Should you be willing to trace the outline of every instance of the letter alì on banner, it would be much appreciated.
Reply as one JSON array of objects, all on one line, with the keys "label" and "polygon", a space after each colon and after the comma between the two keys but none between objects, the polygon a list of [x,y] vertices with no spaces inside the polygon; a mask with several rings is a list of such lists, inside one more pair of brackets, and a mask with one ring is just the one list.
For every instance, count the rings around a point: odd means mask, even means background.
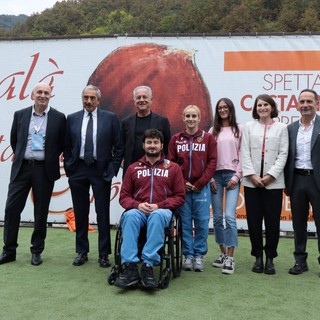
[{"label": "letter al\u00ec on banner", "polygon": [[[136,111],[132,99],[132,90],[139,85],[149,85],[153,91],[153,110],[168,117],[171,124],[172,134],[181,130],[181,120],[178,116],[186,105],[195,104],[201,108],[202,116],[202,128],[207,130],[211,127],[213,114],[212,109],[218,99],[225,96],[231,98],[236,107],[238,121],[243,124],[250,120],[254,98],[259,94],[266,93],[272,96],[278,104],[279,116],[277,120],[288,124],[300,118],[297,109],[297,95],[303,88],[310,88],[320,93],[320,35],[304,35],[220,37],[164,37],[90,37],[63,39],[1,40],[0,75],[0,104],[1,108],[0,129],[1,200],[4,205],[13,155],[10,146],[10,130],[14,112],[32,103],[30,96],[33,84],[39,81],[46,81],[52,88],[51,105],[67,115],[79,109],[79,93],[87,83],[99,86],[102,92],[101,107],[116,113],[120,119]],[[50,207],[49,222],[65,222],[64,214],[72,205],[67,179],[63,170],[63,156],[61,156],[61,179],[56,182]],[[123,210],[118,203],[122,173],[119,171],[118,177],[113,180],[111,196],[111,223],[116,224]],[[284,195],[281,223],[281,231],[291,231],[290,200]],[[237,210],[238,228],[247,230],[243,193],[241,189]],[[22,216],[22,221],[32,221],[32,196],[30,196]],[[96,223],[94,208],[92,204],[90,215],[90,223]],[[312,233],[315,229],[313,221],[310,216],[308,228]],[[193,148],[202,148],[201,143],[194,143]],[[0,222],[5,218],[3,210],[0,214]],[[90,46],[90,51],[82,50],[83,46]],[[141,175],[150,174],[142,168]],[[165,171],[156,173],[164,176]],[[180,148],[188,148],[182,144]]]}]

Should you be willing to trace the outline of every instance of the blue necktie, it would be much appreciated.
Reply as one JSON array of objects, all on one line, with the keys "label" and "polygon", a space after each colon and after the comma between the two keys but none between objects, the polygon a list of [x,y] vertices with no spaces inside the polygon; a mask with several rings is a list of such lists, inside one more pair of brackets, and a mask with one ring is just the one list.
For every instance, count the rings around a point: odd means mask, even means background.
[{"label": "blue necktie", "polygon": [[93,124],[92,113],[88,113],[89,119],[87,126],[85,141],[84,152],[84,159],[85,163],[89,166],[90,165],[94,162],[93,153]]}]

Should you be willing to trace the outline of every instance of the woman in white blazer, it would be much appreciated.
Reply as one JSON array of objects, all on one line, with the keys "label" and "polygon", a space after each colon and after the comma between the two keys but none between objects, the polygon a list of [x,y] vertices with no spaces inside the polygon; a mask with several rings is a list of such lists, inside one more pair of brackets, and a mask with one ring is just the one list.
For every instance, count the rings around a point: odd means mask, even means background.
[{"label": "woman in white blazer", "polygon": [[[244,192],[248,227],[251,244],[251,255],[256,257],[256,260],[251,271],[258,273],[275,274],[276,272],[273,262],[273,258],[277,257],[277,249],[279,238],[283,191],[285,187],[283,170],[288,156],[288,133],[286,125],[273,119],[278,116],[278,111],[276,103],[270,95],[262,94],[256,98],[252,112],[253,120],[245,124],[242,137],[241,150]],[[265,245],[263,244],[262,225],[263,219],[265,226]],[[263,263],[263,252],[265,252],[266,258],[266,264]]]}]

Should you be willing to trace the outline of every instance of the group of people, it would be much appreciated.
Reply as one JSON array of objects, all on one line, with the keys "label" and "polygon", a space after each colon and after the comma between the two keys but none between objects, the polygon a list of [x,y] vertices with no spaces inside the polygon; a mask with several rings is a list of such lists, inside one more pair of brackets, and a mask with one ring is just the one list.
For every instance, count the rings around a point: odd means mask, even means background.
[{"label": "group of people", "polygon": [[[252,268],[252,272],[274,275],[276,271],[273,261],[277,254],[280,232],[280,218],[282,209],[283,191],[290,199],[294,236],[294,253],[295,263],[293,267],[289,269],[289,273],[295,275],[308,271],[306,246],[308,237],[307,224],[311,205],[315,223],[318,242],[318,250],[320,254],[320,215],[320,179],[319,151],[320,143],[320,118],[316,113],[319,107],[319,99],[317,93],[309,88],[300,92],[298,99],[298,110],[301,115],[300,119],[287,126],[275,120],[278,115],[278,111],[276,103],[272,97],[266,94],[259,95],[255,100],[252,111],[253,120],[246,123],[243,127],[236,123],[233,102],[226,98],[220,99],[217,104],[212,134],[216,137],[218,145],[218,162],[214,177],[211,181],[212,201],[215,237],[221,252],[218,258],[213,262],[213,266],[222,268],[223,273],[234,273],[233,251],[237,244],[237,233],[235,213],[239,192],[239,180],[244,187],[244,195],[248,228],[251,245],[251,255],[256,258]],[[225,188],[225,229],[223,223],[223,188]],[[263,236],[263,221],[265,229],[265,242]]]},{"label": "group of people", "polygon": [[34,206],[34,228],[31,238],[31,265],[38,266],[43,263],[41,255],[45,245],[47,219],[50,201],[55,181],[60,178],[60,157],[63,152],[64,166],[70,187],[76,222],[76,250],[78,254],[72,264],[78,266],[83,265],[88,259],[89,246],[88,235],[90,199],[89,190],[92,186],[95,202],[99,234],[98,245],[99,257],[98,261],[101,267],[110,267],[109,256],[111,249],[109,216],[111,181],[118,172],[123,158],[123,144],[120,123],[115,114],[98,108],[102,92],[97,87],[90,85],[86,86],[82,92],[83,109],[70,115],[66,118],[64,114],[49,106],[51,95],[51,87],[43,81],[36,84],[31,94],[31,98],[35,103],[31,106],[15,112],[10,135],[10,141],[14,155],[5,210],[3,236],[4,242],[3,251],[0,257],[0,264],[16,261],[16,250],[18,246],[18,234],[21,214],[25,206],[28,195],[31,189]]},{"label": "group of people", "polygon": [[[76,222],[76,257],[73,261],[73,266],[82,266],[88,259],[89,248],[88,231],[88,220],[90,205],[90,187],[93,192],[97,217],[99,265],[104,268],[110,266],[109,255],[111,251],[110,228],[110,201],[111,183],[122,165],[123,179],[119,201],[125,211],[121,217],[122,238],[121,253],[122,270],[115,282],[118,287],[127,288],[141,282],[145,288],[157,287],[152,268],[160,262],[159,251],[164,241],[164,228],[169,225],[174,212],[180,217],[182,225],[182,250],[184,257],[182,266],[185,271],[204,271],[209,229],[210,203],[212,207],[215,239],[221,253],[211,264],[222,269],[222,273],[231,274],[235,271],[234,251],[238,244],[236,212],[241,182],[243,185],[248,227],[251,244],[251,255],[256,258],[251,271],[258,273],[276,274],[273,258],[277,257],[277,248],[279,240],[283,190],[290,198],[294,235],[294,265],[288,272],[292,274],[300,274],[308,270],[306,246],[308,236],[307,223],[311,204],[317,232],[320,253],[320,119],[316,112],[319,106],[318,93],[308,88],[299,93],[298,106],[301,119],[287,126],[275,120],[278,115],[277,105],[271,96],[263,94],[256,98],[252,111],[253,120],[242,126],[237,122],[234,104],[229,98],[222,98],[216,103],[213,126],[208,132],[200,129],[201,111],[197,105],[189,105],[183,110],[182,119],[186,128],[172,136],[168,119],[152,111],[152,89],[146,86],[135,87],[133,97],[137,112],[119,121],[114,113],[99,108],[101,96],[100,89],[90,84],[82,90],[83,109],[66,117],[60,112],[49,106],[51,89],[48,84],[41,82],[35,85],[31,97],[34,102],[33,106],[15,112],[11,131],[10,140],[14,155],[6,204],[3,236],[4,240],[3,252],[0,256],[0,264],[15,261],[20,220],[30,189],[32,189],[34,204],[34,228],[31,239],[31,264],[37,266],[43,262],[41,257],[45,244],[47,217],[54,183],[60,176],[59,157],[63,152],[64,166],[70,187]],[[146,242],[139,258],[138,254],[138,238],[142,226],[147,226]],[[263,240],[263,220],[265,228],[265,244]],[[142,265],[139,273],[138,265],[141,259]]]}]

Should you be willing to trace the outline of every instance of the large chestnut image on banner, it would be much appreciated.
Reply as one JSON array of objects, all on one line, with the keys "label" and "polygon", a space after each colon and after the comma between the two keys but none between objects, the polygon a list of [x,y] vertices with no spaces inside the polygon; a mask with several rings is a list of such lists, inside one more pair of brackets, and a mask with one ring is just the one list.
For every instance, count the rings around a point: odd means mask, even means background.
[{"label": "large chestnut image on banner", "polygon": [[171,130],[173,134],[184,129],[185,126],[182,120],[182,113],[184,108],[188,105],[195,104],[201,109],[201,119],[200,128],[208,130],[212,123],[212,109],[208,90],[199,71],[194,63],[194,53],[192,52],[172,47],[150,43],[141,43],[133,45],[120,47],[112,52],[101,62],[88,80],[88,84],[96,85],[101,90],[102,96],[100,104],[102,108],[116,113],[120,120],[126,116],[136,112],[136,108],[133,102],[133,97],[132,92],[135,87],[141,85],[146,85],[152,88],[153,94],[152,110],[157,113],[167,116],[171,125]]}]

